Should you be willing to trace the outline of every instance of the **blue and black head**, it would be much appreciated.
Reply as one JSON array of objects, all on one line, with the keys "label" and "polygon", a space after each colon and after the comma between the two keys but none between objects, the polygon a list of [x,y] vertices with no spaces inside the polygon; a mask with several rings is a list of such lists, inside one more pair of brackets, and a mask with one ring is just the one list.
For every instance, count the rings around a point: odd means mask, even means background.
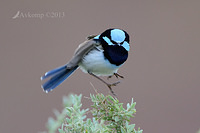
[{"label": "blue and black head", "polygon": [[122,64],[127,60],[128,56],[128,52],[130,48],[129,41],[129,36],[127,32],[123,30],[119,29],[108,29],[101,34],[95,37],[94,40],[100,41],[104,49],[104,54],[105,58],[109,60],[110,62],[110,63],[114,64],[118,66]]}]

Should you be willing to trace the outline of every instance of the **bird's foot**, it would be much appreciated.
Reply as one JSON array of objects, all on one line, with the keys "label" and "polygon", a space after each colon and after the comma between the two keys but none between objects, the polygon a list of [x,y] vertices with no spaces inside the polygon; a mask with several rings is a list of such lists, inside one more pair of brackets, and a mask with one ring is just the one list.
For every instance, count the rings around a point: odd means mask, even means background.
[{"label": "bird's foot", "polygon": [[117,77],[116,78],[120,77],[121,78],[125,78],[123,76],[118,74],[119,73],[115,73],[113,74]]},{"label": "bird's foot", "polygon": [[123,76],[118,74],[119,73],[115,73],[112,75],[107,77],[107,81],[108,80],[113,77],[113,75],[117,78],[121,77],[119,78],[125,78]]},{"label": "bird's foot", "polygon": [[[98,79],[102,82],[107,85],[113,95],[116,96],[116,95],[112,89],[112,86],[115,86],[120,83],[120,81],[113,83],[112,84],[108,83],[99,77],[92,73],[88,71],[89,74]],[[117,75],[119,76],[118,73]],[[120,77],[122,77],[121,75]]]},{"label": "bird's foot", "polygon": [[112,89],[112,86],[115,86],[121,82],[120,81],[110,84],[107,83],[106,85],[107,85],[113,95],[116,96],[116,95]]}]

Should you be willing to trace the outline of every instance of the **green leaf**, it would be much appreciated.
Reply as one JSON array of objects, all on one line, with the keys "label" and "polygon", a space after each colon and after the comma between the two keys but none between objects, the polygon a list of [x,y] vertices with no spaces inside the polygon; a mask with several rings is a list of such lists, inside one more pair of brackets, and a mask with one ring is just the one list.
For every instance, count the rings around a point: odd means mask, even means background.
[{"label": "green leaf", "polygon": [[125,129],[122,127],[121,128],[121,133],[127,133]]},{"label": "green leaf", "polygon": [[[135,105],[137,104],[132,99],[131,103],[126,103],[127,107],[126,110],[123,106],[123,103],[120,103],[118,99],[113,97],[109,95],[105,96],[102,94],[97,93],[96,95],[92,94],[90,94],[90,99],[92,103],[91,107],[93,108],[89,109],[82,109],[82,105],[84,107],[81,102],[82,98],[82,95],[76,95],[70,94],[70,95],[66,97],[65,95],[63,98],[63,104],[65,108],[63,109],[61,113],[55,109],[54,113],[56,117],[56,119],[54,119],[50,117],[47,124],[47,128],[49,133],[56,133],[54,132],[58,131],[61,133],[77,133],[81,132],[86,133],[113,133],[117,132],[121,133],[142,133],[143,129],[142,131],[139,127],[136,131],[135,126],[135,124],[129,124],[130,120],[130,119],[136,112]],[[88,114],[93,116],[92,119],[88,118]]]}]

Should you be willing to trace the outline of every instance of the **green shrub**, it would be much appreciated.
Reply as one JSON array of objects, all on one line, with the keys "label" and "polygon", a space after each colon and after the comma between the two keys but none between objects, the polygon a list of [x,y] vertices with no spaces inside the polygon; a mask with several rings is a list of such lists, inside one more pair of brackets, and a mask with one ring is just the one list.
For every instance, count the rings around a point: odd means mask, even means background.
[{"label": "green shrub", "polygon": [[[123,107],[123,103],[119,103],[119,100],[109,95],[107,96],[98,93],[97,95],[93,95],[91,94],[89,99],[93,102],[93,105],[91,105],[92,109],[91,110],[87,109],[81,109],[82,105],[81,101],[82,95],[77,96],[72,94],[67,97],[63,97],[63,101],[64,107],[65,107],[61,113],[57,112],[59,111],[54,111],[56,116],[56,120],[52,119],[54,118],[49,118],[47,125],[48,132],[50,133],[54,133],[57,131],[61,133],[142,133],[143,129],[142,131],[139,127],[136,131],[135,126],[135,124],[130,124],[130,118],[133,117],[136,112],[135,105],[137,104],[132,100],[130,104],[128,102],[126,109]],[[87,118],[87,113],[92,113],[93,118]]]}]

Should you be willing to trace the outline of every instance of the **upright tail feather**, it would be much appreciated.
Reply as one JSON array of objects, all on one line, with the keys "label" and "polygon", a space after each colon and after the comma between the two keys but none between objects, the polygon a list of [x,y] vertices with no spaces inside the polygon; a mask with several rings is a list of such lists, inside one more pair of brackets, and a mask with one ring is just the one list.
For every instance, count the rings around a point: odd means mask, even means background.
[{"label": "upright tail feather", "polygon": [[49,77],[52,77],[42,85],[42,87],[46,93],[47,93],[55,88],[59,85],[73,73],[78,67],[79,66],[73,67],[75,68],[69,69],[68,70],[67,65],[63,65],[65,66],[62,66],[58,68],[57,68],[45,73],[45,75],[41,77],[41,80],[43,80]]}]

